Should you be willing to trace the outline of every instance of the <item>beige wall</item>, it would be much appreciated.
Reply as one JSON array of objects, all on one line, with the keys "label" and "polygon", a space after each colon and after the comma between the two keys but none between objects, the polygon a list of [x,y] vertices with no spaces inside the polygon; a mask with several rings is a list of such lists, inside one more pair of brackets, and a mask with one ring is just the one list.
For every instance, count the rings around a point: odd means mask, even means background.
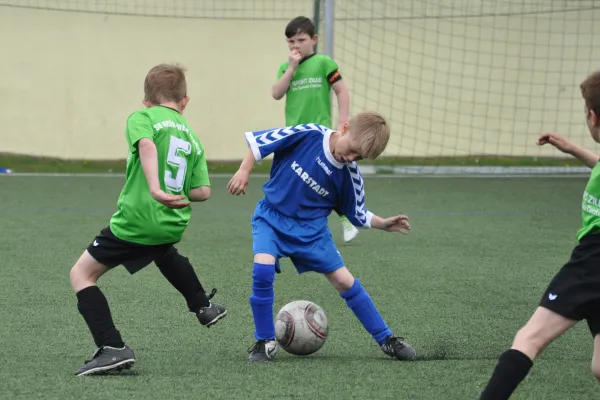
[{"label": "beige wall", "polygon": [[[178,61],[187,67],[191,101],[186,116],[205,145],[210,160],[240,159],[245,150],[243,131],[283,125],[283,103],[272,100],[269,93],[279,64],[287,55],[282,31],[286,21],[170,18],[110,15],[0,7],[0,76],[0,152],[84,159],[121,159],[127,155],[122,131],[128,114],[141,106],[143,77],[149,68],[156,63]],[[336,21],[335,56],[350,87],[354,112],[366,108],[379,110],[390,118],[394,133],[387,155],[463,155],[467,154],[558,155],[532,145],[538,133],[556,129],[580,143],[588,143],[577,85],[597,64],[592,55],[596,20],[600,20],[600,12],[590,11],[479,18],[402,18],[394,20],[357,21],[350,0],[338,2],[340,20]],[[372,1],[372,7],[385,2]]]},{"label": "beige wall", "polygon": [[161,62],[179,62],[188,68],[189,90],[191,101],[185,115],[205,146],[210,159],[234,159],[243,157],[246,150],[243,133],[247,130],[276,127],[284,123],[284,104],[273,100],[270,95],[270,88],[275,79],[278,66],[287,53],[281,22],[185,19],[88,14],[0,7],[0,48],[2,52],[0,66],[0,126],[0,151],[69,158],[102,159],[121,159],[127,156],[123,132],[127,115],[141,106],[144,76],[150,67]]}]

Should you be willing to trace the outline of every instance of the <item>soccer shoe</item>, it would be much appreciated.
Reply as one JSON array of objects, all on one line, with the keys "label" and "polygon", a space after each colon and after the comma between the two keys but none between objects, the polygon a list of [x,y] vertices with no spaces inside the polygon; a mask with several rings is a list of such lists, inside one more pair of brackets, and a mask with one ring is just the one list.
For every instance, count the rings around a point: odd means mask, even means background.
[{"label": "soccer shoe", "polygon": [[400,337],[395,337],[389,336],[385,341],[380,347],[383,352],[387,355],[393,358],[400,360],[411,360],[415,359],[416,355],[416,350],[412,346],[402,340],[404,339]]},{"label": "soccer shoe", "polygon": [[254,362],[260,362],[271,361],[275,356],[277,352],[277,344],[275,340],[259,340],[247,351],[250,353],[249,357],[249,361]]},{"label": "soccer shoe", "polygon": [[344,240],[347,243],[351,241],[359,234],[359,230],[354,226],[346,219],[342,219],[342,223]]},{"label": "soccer shoe", "polygon": [[[224,306],[211,302],[208,307],[202,307],[196,314],[199,321],[202,325],[209,327],[217,323],[220,319],[224,318],[227,314],[227,310]],[[216,289],[213,289],[211,293],[206,297],[210,300],[216,293]]]},{"label": "soccer shoe", "polygon": [[102,374],[113,371],[120,371],[128,369],[135,363],[135,357],[133,352],[127,345],[120,349],[108,346],[102,346],[94,354],[91,360],[87,360],[83,366],[77,370],[75,374],[77,376],[94,375]]}]

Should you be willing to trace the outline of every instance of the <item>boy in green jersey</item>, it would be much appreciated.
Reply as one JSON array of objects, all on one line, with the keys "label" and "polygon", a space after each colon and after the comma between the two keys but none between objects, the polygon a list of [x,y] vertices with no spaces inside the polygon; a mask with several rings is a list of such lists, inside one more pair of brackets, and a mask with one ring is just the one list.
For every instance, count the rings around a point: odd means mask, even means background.
[{"label": "boy in green jersey", "polygon": [[110,220],[110,224],[95,238],[71,269],[70,282],[78,300],[77,308],[86,322],[98,348],[91,359],[76,372],[77,376],[91,375],[130,368],[135,361],[133,350],[125,345],[119,332],[115,327],[107,301],[96,282],[104,273],[122,264],[132,275],[153,261],[164,276],[185,298],[189,310],[195,314],[202,325],[209,327],[228,314],[225,308],[210,301],[216,290],[207,296],[189,260],[178,252],[174,245],[181,240],[191,216],[190,201],[205,202],[210,196],[210,184],[203,146],[182,115],[189,100],[184,68],[174,65],[161,64],[151,69],[145,78],[143,103],[147,108],[133,113],[128,117],[125,134],[129,149],[125,183],[117,203],[117,210]]},{"label": "boy in green jersey", "polygon": [[[286,119],[285,126],[292,126],[310,123],[315,123],[332,128],[330,89],[336,93],[339,110],[339,131],[348,122],[349,114],[349,93],[339,71],[338,65],[328,56],[314,53],[314,47],[318,38],[315,34],[315,27],[310,19],[300,16],[288,23],[285,32],[290,52],[288,61],[281,64],[278,73],[277,80],[272,89],[272,95],[275,100],[279,100],[286,96],[285,115]],[[344,232],[344,241],[349,242],[355,238],[359,232],[357,228],[353,226],[345,216],[340,216]]]},{"label": "boy in green jersey", "polygon": [[[574,248],[570,259],[554,277],[542,297],[539,306],[527,323],[516,334],[511,348],[502,354],[496,367],[480,399],[485,400],[495,400],[508,399],[533,366],[533,362],[546,347],[581,320],[586,320],[593,338],[594,346],[591,368],[596,379],[600,380],[600,171],[599,156],[554,133],[549,133],[541,136],[537,141],[538,145],[550,144],[559,150],[575,157],[591,168],[591,174],[582,197],[582,224],[577,233],[578,245]],[[591,74],[579,87],[585,103],[586,124],[594,142],[600,143],[600,71]]]}]

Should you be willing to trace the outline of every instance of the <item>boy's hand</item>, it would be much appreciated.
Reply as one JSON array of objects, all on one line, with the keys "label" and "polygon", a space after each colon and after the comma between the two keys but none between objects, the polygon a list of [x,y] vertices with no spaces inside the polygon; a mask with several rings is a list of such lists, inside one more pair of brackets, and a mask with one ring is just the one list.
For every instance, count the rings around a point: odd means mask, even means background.
[{"label": "boy's hand", "polygon": [[185,199],[187,198],[183,195],[175,195],[169,194],[161,190],[157,190],[159,191],[151,192],[152,197],[157,201],[161,203],[167,207],[171,209],[178,209],[186,207],[191,203]]},{"label": "boy's hand", "polygon": [[239,169],[234,175],[229,182],[227,186],[228,193],[231,195],[235,195],[246,194],[246,190],[249,182],[249,172],[245,170]]},{"label": "boy's hand", "polygon": [[541,146],[547,144],[551,144],[559,150],[563,152],[568,154],[572,154],[574,147],[573,143],[559,135],[555,133],[547,133],[540,136],[537,141],[537,144]]},{"label": "boy's hand", "polygon": [[407,235],[410,229],[409,218],[404,215],[397,216],[386,218],[381,220],[380,224],[377,228],[384,230],[388,232],[399,232]]},{"label": "boy's hand", "polygon": [[292,50],[290,53],[289,58],[289,67],[295,70],[298,66],[302,58],[300,52],[296,50]]}]

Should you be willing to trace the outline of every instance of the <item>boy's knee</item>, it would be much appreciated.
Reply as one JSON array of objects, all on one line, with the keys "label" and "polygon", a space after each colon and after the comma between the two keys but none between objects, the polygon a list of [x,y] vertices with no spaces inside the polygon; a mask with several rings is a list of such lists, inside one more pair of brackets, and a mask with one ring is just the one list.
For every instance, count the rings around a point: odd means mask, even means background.
[{"label": "boy's knee", "polygon": [[594,350],[591,365],[591,370],[595,378],[599,381],[600,381],[600,334],[596,334],[594,338]]},{"label": "boy's knee", "polygon": [[339,293],[345,292],[349,290],[353,287],[355,283],[355,279],[346,267],[344,267],[330,273],[326,274],[326,276],[329,281]]},{"label": "boy's knee", "polygon": [[259,253],[254,256],[254,263],[262,264],[267,265],[272,265],[274,266],[276,262],[275,257],[272,255],[263,253]]},{"label": "boy's knee", "polygon": [[93,281],[95,284],[95,279],[83,268],[82,268],[81,264],[75,264],[70,271],[70,281],[72,289],[76,293],[90,285]]},{"label": "boy's knee", "polygon": [[512,348],[520,351],[533,360],[545,349],[551,340],[540,330],[534,327],[526,325],[519,330],[515,336]]},{"label": "boy's knee", "polygon": [[192,267],[190,262],[188,258],[180,254],[175,247],[170,247],[164,254],[154,260],[154,262],[158,268],[162,271],[163,269],[170,268]]},{"label": "boy's knee", "polygon": [[592,361],[591,370],[595,378],[600,382],[600,362],[595,362],[594,360]]},{"label": "boy's knee", "polygon": [[275,279],[275,273],[276,273],[274,264],[263,264],[255,262],[253,268],[252,274],[253,282],[253,287],[266,288],[272,287]]},{"label": "boy's knee", "polygon": [[95,285],[99,277],[105,273],[108,269],[107,267],[97,261],[86,251],[70,270],[70,281],[72,288],[76,293],[86,288],[86,287]]}]

